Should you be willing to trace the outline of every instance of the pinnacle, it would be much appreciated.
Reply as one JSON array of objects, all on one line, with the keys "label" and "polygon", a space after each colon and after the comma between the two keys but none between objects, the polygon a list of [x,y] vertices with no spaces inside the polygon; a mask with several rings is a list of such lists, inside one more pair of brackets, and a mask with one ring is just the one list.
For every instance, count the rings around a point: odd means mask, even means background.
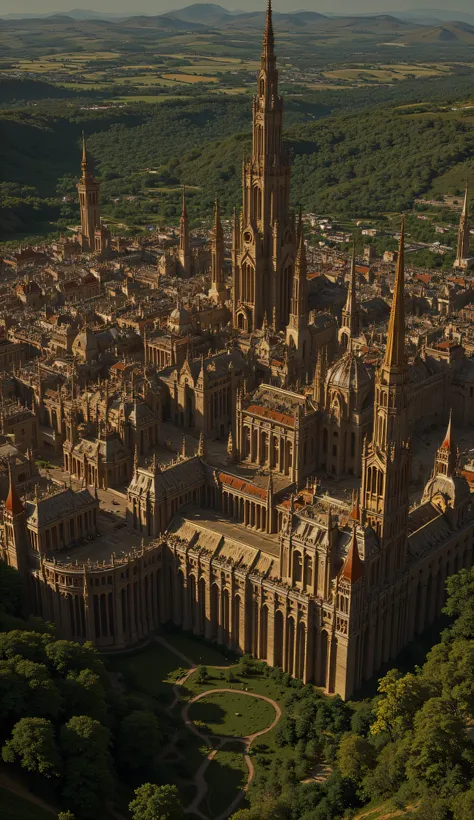
[{"label": "pinnacle", "polygon": [[403,217],[401,228],[399,251],[391,311],[389,325],[386,351],[385,356],[384,366],[388,368],[402,367],[405,363],[405,322],[404,299],[404,247],[405,221]]}]

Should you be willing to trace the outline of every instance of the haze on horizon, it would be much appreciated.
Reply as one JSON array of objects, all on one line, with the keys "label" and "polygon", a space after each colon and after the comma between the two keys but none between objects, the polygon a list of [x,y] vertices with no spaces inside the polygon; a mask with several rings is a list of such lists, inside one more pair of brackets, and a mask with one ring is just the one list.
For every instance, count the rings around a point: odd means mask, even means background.
[{"label": "haze on horizon", "polygon": [[[73,9],[84,9],[113,14],[158,14],[191,5],[187,0],[138,0],[134,4],[127,0],[18,0],[0,0],[0,16],[11,13],[40,14],[59,12],[63,13]],[[355,0],[336,0],[315,2],[311,0],[302,1],[296,8],[301,9],[336,14],[349,14],[397,12],[443,8],[443,4],[436,0]],[[266,4],[265,0],[218,0],[218,4],[230,10],[251,11],[263,8]],[[473,0],[455,0],[451,18],[456,20],[456,11],[473,12]],[[286,0],[273,0],[273,6],[276,11],[296,11],[295,7]]]}]

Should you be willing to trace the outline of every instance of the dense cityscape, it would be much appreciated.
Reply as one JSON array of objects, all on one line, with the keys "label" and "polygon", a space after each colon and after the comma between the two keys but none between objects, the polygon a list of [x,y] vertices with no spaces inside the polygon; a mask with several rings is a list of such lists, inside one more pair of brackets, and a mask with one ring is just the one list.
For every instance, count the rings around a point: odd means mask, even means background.
[{"label": "dense cityscape", "polygon": [[[458,237],[451,270],[415,266],[410,254],[420,246],[408,235],[404,214],[397,215],[398,229],[373,242],[377,229],[364,228],[359,244],[327,214],[293,210],[290,203],[291,159],[283,143],[283,99],[279,92],[271,5],[269,1],[256,92],[252,102],[252,149],[242,164],[242,206],[226,219],[216,194],[210,232],[195,226],[188,192],[183,187],[179,228],[164,225],[134,237],[111,230],[101,212],[101,187],[84,133],[76,182],[81,224],[49,242],[4,247],[0,264],[0,556],[23,603],[1,605],[8,615],[0,641],[5,676],[22,677],[12,658],[44,665],[96,698],[99,684],[106,693],[86,712],[64,706],[70,696],[85,704],[86,696],[61,689],[62,707],[5,707],[5,725],[13,734],[1,751],[5,762],[66,781],[54,816],[170,818],[186,817],[222,820],[322,820],[344,817],[372,800],[393,797],[406,778],[400,813],[424,820],[433,797],[439,820],[467,820],[474,805],[471,740],[464,727],[472,721],[473,586],[474,482],[474,249],[469,186],[455,205]],[[173,722],[156,727],[151,688],[132,700],[135,650],[156,645],[185,665],[169,685],[196,673],[183,719],[207,746],[210,721],[188,718],[195,701],[233,690],[261,698],[247,730],[213,732],[241,739],[247,762],[240,788],[217,808],[203,779],[214,754],[206,754],[195,778],[178,774]],[[90,784],[93,755],[82,775],[71,776],[72,749],[97,732],[96,755],[104,767],[111,746],[98,729],[121,738],[116,772],[137,790],[128,815],[112,812],[107,776],[97,789]],[[19,724],[28,719],[55,721],[62,712],[71,719],[61,729],[65,763],[23,764]],[[441,731],[454,756],[437,751],[435,764],[423,763],[422,737],[430,732],[416,714],[428,706],[450,713],[452,724]],[[417,672],[393,673],[401,653],[436,627],[443,612],[451,615],[450,627]],[[252,741],[275,729],[277,746],[298,751],[287,763],[294,777],[275,785],[281,760],[266,761],[263,736],[253,785]],[[390,757],[407,759],[406,773],[382,788]],[[287,686],[284,717],[273,688]],[[155,750],[165,736],[163,756],[147,760],[145,747]],[[258,708],[275,708],[260,732]],[[94,718],[90,735],[70,723]],[[113,698],[104,680],[109,674],[120,683]],[[379,700],[371,701],[371,681],[379,675]],[[174,684],[171,711],[182,697]],[[113,658],[128,658],[127,674]],[[95,676],[93,684],[79,678],[86,670]],[[304,810],[304,783],[312,796]],[[233,717],[251,707],[239,702]],[[443,254],[442,235],[434,250]]]}]

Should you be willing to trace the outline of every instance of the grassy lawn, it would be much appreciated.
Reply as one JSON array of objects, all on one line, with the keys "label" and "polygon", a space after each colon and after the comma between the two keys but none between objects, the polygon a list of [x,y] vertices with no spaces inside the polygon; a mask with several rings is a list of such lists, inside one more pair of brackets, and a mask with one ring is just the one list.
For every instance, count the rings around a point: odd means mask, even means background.
[{"label": "grassy lawn", "polygon": [[128,688],[137,690],[155,698],[164,705],[171,703],[174,698],[172,686],[187,667],[185,663],[174,654],[159,644],[153,644],[141,650],[128,654],[117,655],[107,658],[108,665],[112,672],[121,673]]},{"label": "grassy lawn", "polygon": [[217,818],[231,803],[246,783],[248,778],[248,770],[242,753],[243,749],[238,749],[238,744],[233,744],[235,748],[227,747],[217,753],[206,769],[205,777],[209,790],[199,809],[211,818]]},{"label": "grassy lawn", "polygon": [[0,786],[0,815],[3,820],[49,820],[56,815],[54,811],[49,812],[37,805],[26,800],[4,788]]},{"label": "grassy lawn", "polygon": [[[168,633],[163,631],[161,634],[168,643],[196,664],[203,664],[211,666],[228,666],[235,662],[235,661],[228,658],[213,646],[205,643],[201,640],[181,632]],[[170,187],[169,190],[175,190]]]},{"label": "grassy lawn", "polygon": [[273,706],[265,701],[250,697],[243,693],[237,691],[233,693],[225,692],[211,694],[192,704],[189,711],[189,717],[203,732],[222,736],[243,737],[263,730],[271,724],[275,717],[275,710]]}]

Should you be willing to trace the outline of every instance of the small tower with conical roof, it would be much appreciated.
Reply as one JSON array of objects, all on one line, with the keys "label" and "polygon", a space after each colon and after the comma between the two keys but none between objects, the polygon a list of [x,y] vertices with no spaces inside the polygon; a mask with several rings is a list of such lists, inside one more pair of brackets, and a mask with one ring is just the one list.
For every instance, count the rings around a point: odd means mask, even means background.
[{"label": "small tower with conical roof", "polygon": [[180,222],[180,239],[178,256],[181,275],[185,278],[189,278],[192,274],[192,257],[190,247],[189,226],[186,202],[185,188],[183,186],[182,201],[182,210]]},{"label": "small tower with conical roof", "polygon": [[226,296],[226,289],[224,279],[224,237],[220,214],[219,198],[216,196],[214,212],[214,223],[211,236],[211,287],[209,292],[209,296],[215,303],[222,304]]},{"label": "small tower with conical roof", "polygon": [[433,473],[433,477],[436,475],[443,475],[447,477],[452,477],[455,472],[457,464],[458,454],[457,448],[452,433],[452,410],[450,413],[448,425],[445,437],[441,445],[438,449],[436,455]]},{"label": "small tower with conical roof", "polygon": [[474,258],[470,256],[470,232],[469,209],[469,201],[468,203],[469,191],[468,184],[466,181],[465,195],[460,220],[458,232],[458,238],[456,258],[453,268],[465,270],[474,266]]},{"label": "small tower with conical roof", "polygon": [[4,539],[3,554],[2,558],[11,566],[19,570],[22,574],[26,572],[28,565],[28,539],[26,523],[26,510],[20,498],[12,475],[11,467],[9,464],[9,490],[4,509]]},{"label": "small tower with conical roof", "polygon": [[82,139],[82,150],[81,177],[77,185],[79,198],[81,221],[81,230],[80,237],[83,250],[94,252],[95,248],[95,231],[101,227],[100,216],[100,203],[99,199],[100,189],[100,184],[91,173],[89,165],[85,135],[83,132]]},{"label": "small tower with conical roof", "polygon": [[359,333],[359,312],[357,303],[356,284],[355,243],[352,252],[350,276],[346,303],[342,313],[341,327],[339,331],[339,341],[343,349],[347,350],[351,342]]}]

